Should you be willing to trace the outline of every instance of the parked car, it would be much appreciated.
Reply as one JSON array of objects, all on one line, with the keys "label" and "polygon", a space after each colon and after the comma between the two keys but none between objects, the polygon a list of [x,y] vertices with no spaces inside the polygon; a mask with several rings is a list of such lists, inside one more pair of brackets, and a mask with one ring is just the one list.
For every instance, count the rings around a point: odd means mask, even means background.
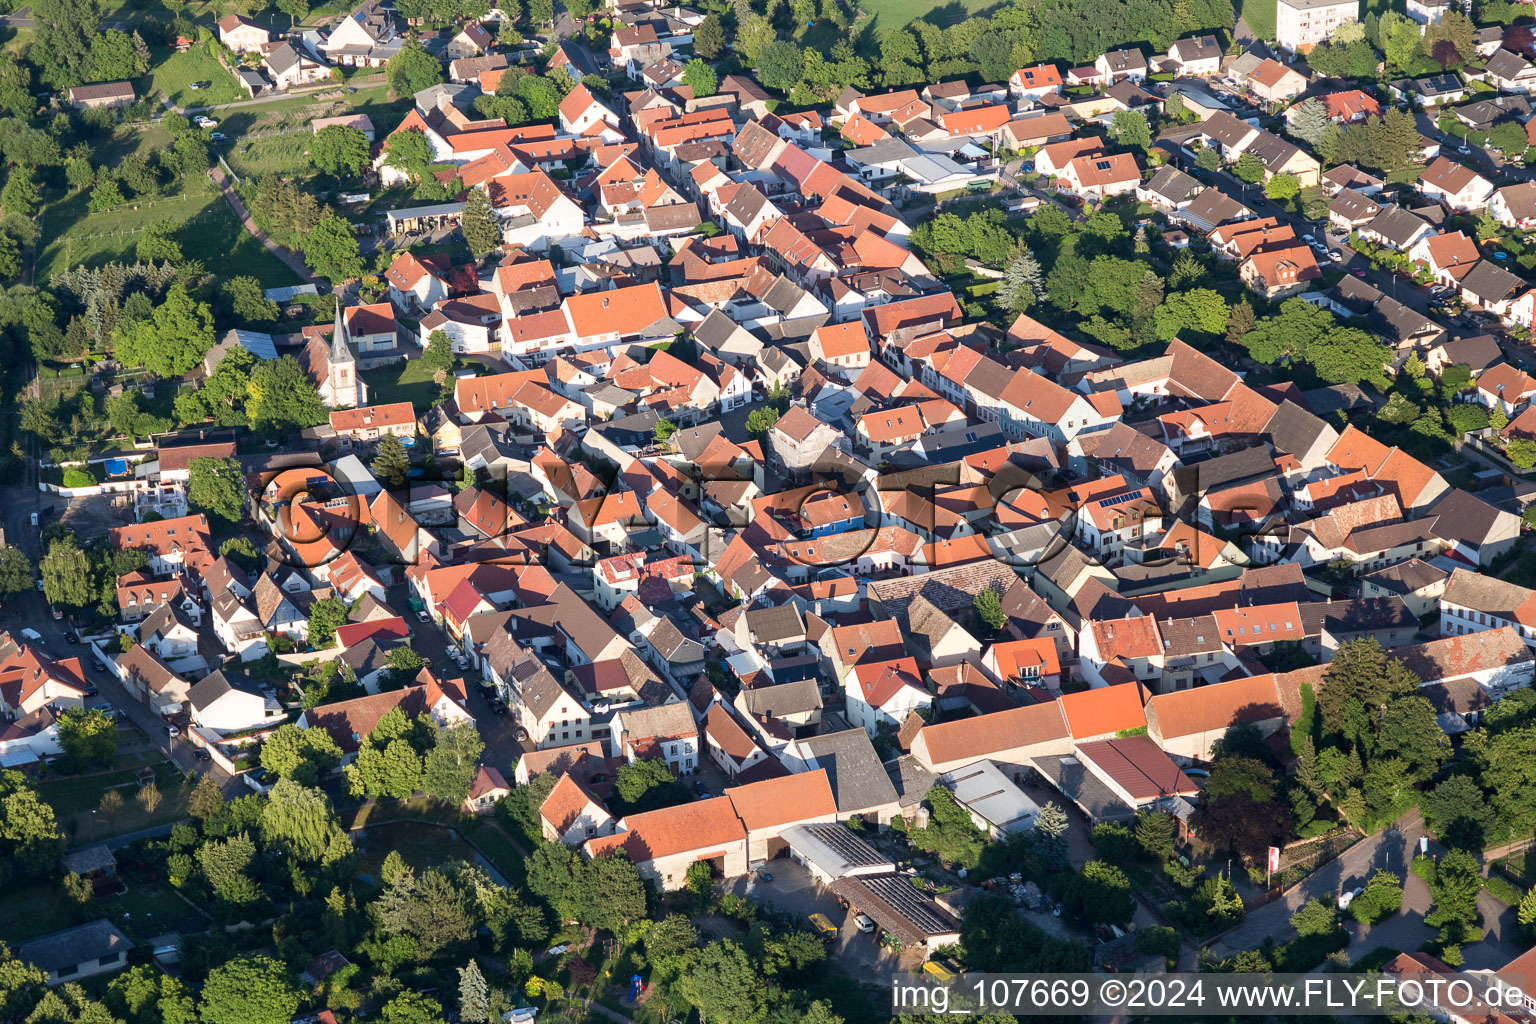
[{"label": "parked car", "polygon": [[1367,277],[1365,271],[1359,268],[1354,268],[1349,271],[1351,275],[1363,280]]},{"label": "parked car", "polygon": [[180,734],[180,730],[178,726],[172,724],[167,726],[167,732],[169,737],[174,738],[178,737]]},{"label": "parked car", "polygon": [[860,913],[855,916],[855,924],[859,931],[866,934],[875,932],[875,922],[865,914]]},{"label": "parked car", "polygon": [[215,142],[221,142],[226,140],[226,136],[224,134],[217,132],[210,133],[210,139]]},{"label": "parked car", "polygon": [[68,631],[64,636],[65,644],[74,645],[78,645],[80,641],[78,636],[74,633]]},{"label": "parked car", "polygon": [[211,761],[211,754],[206,748],[199,747],[196,752],[196,758],[200,761]]},{"label": "parked car", "polygon": [[1330,250],[1328,253],[1328,257],[1331,262],[1341,263],[1344,261],[1344,257],[1341,251],[1337,250]]},{"label": "parked car", "polygon": [[418,620],[422,622],[427,622],[431,621],[431,617],[425,608],[416,610],[415,614]]}]

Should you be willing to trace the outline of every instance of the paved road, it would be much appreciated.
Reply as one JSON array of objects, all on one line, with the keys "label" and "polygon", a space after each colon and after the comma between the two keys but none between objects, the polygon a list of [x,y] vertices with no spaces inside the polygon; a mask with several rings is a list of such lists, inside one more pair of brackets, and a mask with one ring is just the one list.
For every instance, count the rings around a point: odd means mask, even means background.
[{"label": "paved road", "polygon": [[[1435,930],[1422,922],[1432,902],[1427,883],[1406,869],[1426,829],[1417,808],[1400,818],[1393,826],[1359,842],[1290,890],[1285,896],[1251,911],[1243,925],[1211,944],[1212,951],[1223,956],[1259,947],[1269,935],[1281,943],[1295,936],[1288,918],[1306,902],[1317,897],[1335,899],[1343,892],[1363,885],[1377,869],[1386,869],[1404,878],[1404,902],[1400,912],[1374,928],[1346,920],[1346,928],[1352,933],[1351,956],[1355,958],[1379,946],[1411,951],[1435,936]],[[1468,968],[1501,967],[1522,951],[1513,909],[1484,892],[1479,896],[1479,909],[1488,935],[1483,941],[1464,947]],[[1432,856],[1443,856],[1446,850],[1433,839],[1428,846]]]}]

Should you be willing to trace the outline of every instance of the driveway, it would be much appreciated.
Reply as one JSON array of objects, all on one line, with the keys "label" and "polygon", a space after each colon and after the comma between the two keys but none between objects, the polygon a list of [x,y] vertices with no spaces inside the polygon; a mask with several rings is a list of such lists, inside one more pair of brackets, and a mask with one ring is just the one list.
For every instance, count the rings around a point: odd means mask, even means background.
[{"label": "driveway", "polygon": [[857,929],[852,911],[840,906],[837,897],[813,878],[807,869],[792,859],[785,857],[768,862],[767,867],[773,877],[770,882],[761,882],[751,875],[729,881],[727,891],[747,896],[760,904],[769,904],[793,916],[796,926],[810,929],[809,914],[821,913],[840,929],[837,939],[828,947],[828,951],[853,977],[871,977],[876,972],[887,972],[903,968],[910,969],[924,958],[920,951],[908,951],[902,955],[880,947],[877,933],[863,933]]}]

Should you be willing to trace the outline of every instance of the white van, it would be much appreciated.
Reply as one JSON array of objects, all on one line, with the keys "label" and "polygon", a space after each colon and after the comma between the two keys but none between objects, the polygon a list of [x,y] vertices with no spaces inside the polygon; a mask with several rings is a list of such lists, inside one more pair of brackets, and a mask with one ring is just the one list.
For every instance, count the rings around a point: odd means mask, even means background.
[{"label": "white van", "polygon": [[855,923],[859,931],[867,934],[875,931],[875,924],[871,918],[859,912],[855,917]]},{"label": "white van", "polygon": [[30,628],[25,628],[21,630],[22,636],[28,640],[35,642],[41,642],[43,638],[39,632]]}]

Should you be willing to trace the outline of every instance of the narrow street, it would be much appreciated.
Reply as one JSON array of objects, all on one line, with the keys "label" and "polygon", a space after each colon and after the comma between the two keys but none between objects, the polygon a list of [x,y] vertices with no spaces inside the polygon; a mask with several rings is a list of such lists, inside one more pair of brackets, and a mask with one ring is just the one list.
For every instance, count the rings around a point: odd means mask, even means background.
[{"label": "narrow street", "polygon": [[[1259,947],[1268,936],[1281,943],[1295,936],[1288,919],[1306,902],[1317,897],[1336,899],[1342,893],[1364,885],[1377,870],[1386,869],[1404,879],[1404,896],[1401,911],[1376,926],[1361,925],[1345,917],[1345,927],[1353,936],[1347,952],[1355,959],[1377,947],[1413,951],[1436,936],[1436,930],[1422,921],[1432,902],[1427,883],[1407,869],[1427,831],[1417,808],[1386,829],[1364,839],[1293,887],[1281,898],[1250,911],[1244,923],[1211,943],[1211,951],[1222,957]],[[1525,948],[1518,935],[1514,909],[1484,891],[1479,896],[1479,909],[1487,936],[1480,942],[1463,946],[1467,969],[1501,968]],[[1436,858],[1445,855],[1445,848],[1431,839],[1428,852]]]},{"label": "narrow street", "polygon": [[320,279],[315,278],[298,255],[270,238],[258,227],[241,200],[235,192],[221,166],[216,164],[209,169],[209,176],[215,183],[246,231],[299,276],[303,282],[319,286]]}]

